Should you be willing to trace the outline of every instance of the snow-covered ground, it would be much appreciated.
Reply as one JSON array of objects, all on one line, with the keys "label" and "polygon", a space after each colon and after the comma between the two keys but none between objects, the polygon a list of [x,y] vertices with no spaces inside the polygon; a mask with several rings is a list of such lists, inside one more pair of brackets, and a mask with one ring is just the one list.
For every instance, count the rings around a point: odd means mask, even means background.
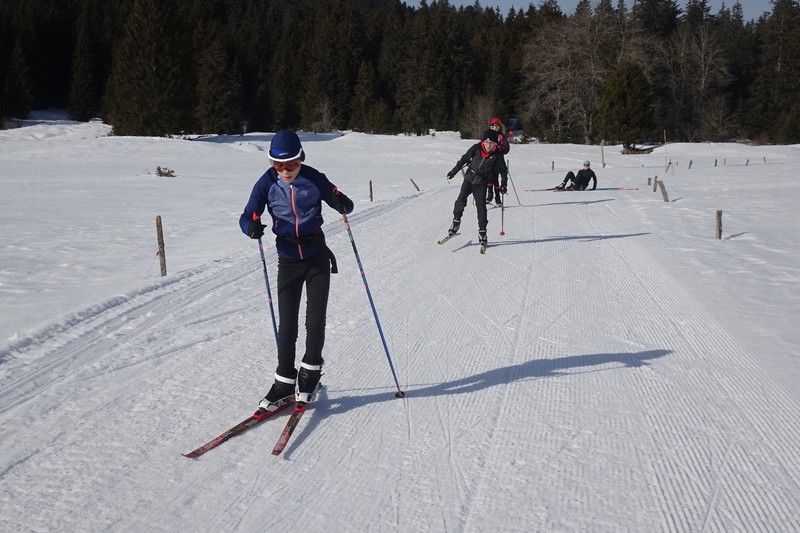
[{"label": "snow-covered ground", "polygon": [[[605,169],[597,145],[514,145],[509,157],[519,201],[511,190],[505,211],[491,209],[487,255],[478,254],[475,209],[468,206],[460,235],[441,246],[459,184],[442,178],[471,143],[447,132],[431,137],[303,134],[307,159],[357,202],[350,221],[406,400],[394,399],[394,384],[342,219],[325,207],[327,241],[338,257],[340,273],[333,276],[325,351],[325,388],[279,459],[269,453],[287,417],[270,420],[193,462],[181,456],[247,416],[270,384],[276,360],[261,263],[255,243],[241,234],[237,221],[251,188],[265,168],[270,134],[182,139],[110,137],[105,124],[44,120],[0,135],[0,531],[217,531],[319,531],[752,530],[800,530],[800,329],[800,248],[796,175],[800,146],[750,146],[735,144],[669,144],[648,155],[622,156],[618,147],[605,147]],[[529,192],[554,185],[585,159],[591,159],[600,184],[593,192]],[[159,278],[154,219],[163,217],[169,277]],[[654,174],[664,179],[670,202],[645,184]],[[715,239],[714,217],[723,210],[723,240]],[[266,257],[274,290],[276,257],[271,246]],[[156,165],[175,170],[176,177],[155,177]]]}]

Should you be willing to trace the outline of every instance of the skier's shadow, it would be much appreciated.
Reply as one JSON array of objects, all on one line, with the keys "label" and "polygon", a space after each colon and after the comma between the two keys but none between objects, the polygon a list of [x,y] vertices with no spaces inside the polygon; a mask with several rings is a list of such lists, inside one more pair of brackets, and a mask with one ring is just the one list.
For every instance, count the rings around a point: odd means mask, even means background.
[{"label": "skier's shadow", "polygon": [[[554,377],[565,374],[561,370],[596,367],[617,362],[620,368],[636,368],[649,365],[648,361],[668,355],[673,350],[659,349],[632,353],[604,353],[570,356],[552,359],[535,359],[516,365],[497,368],[460,379],[423,386],[410,386],[405,389],[407,399],[465,394],[497,386],[530,379]],[[368,405],[396,400],[393,393],[384,391],[370,394],[337,395],[330,399],[327,393],[327,388],[323,388],[312,410],[307,414],[308,422],[293,439],[284,454],[287,458],[295,446],[299,445],[310,432],[323,420],[331,415],[338,415]]]},{"label": "skier's shadow", "polygon": [[[489,242],[487,248],[525,244],[530,244],[557,241],[582,240],[586,242],[590,242],[602,240],[632,237],[636,237],[645,235],[649,235],[649,232],[634,233],[613,235],[586,235],[564,236],[557,236],[548,238],[524,240],[501,240]],[[472,240],[469,241],[452,250],[453,253],[478,245]]]},{"label": "skier's shadow", "polygon": [[592,200],[578,201],[556,202],[537,204],[533,205],[536,207],[554,206],[567,205],[585,205],[602,203],[616,200],[613,198],[603,198],[605,199]]}]

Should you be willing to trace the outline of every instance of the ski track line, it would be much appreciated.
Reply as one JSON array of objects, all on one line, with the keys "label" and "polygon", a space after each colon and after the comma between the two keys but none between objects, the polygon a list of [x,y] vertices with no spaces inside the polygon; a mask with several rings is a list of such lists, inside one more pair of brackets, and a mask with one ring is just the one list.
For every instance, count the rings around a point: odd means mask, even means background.
[{"label": "ski track line", "polygon": [[[656,263],[644,264],[642,248],[635,248],[637,255],[632,257],[630,246],[623,252],[620,244],[607,240],[607,248],[628,265],[649,298],[659,309],[681,341],[692,354],[714,354],[728,361],[727,367],[737,367],[744,363],[747,370],[753,370],[752,361],[710,316],[684,291],[674,286],[674,280]],[[737,451],[731,449],[732,443],[726,439],[724,451],[715,450],[721,457],[721,465],[713,469],[711,480],[702,475],[706,470],[705,463],[696,453],[704,453],[704,446],[698,449],[688,441],[665,456],[671,463],[656,462],[663,470],[657,474],[662,493],[666,522],[680,528],[713,527],[735,527],[734,523],[714,522],[713,516],[720,504],[720,474],[728,468],[727,457],[736,455]],[[771,426],[790,431],[789,437],[776,439],[762,415],[747,416],[773,457],[793,457],[793,464],[797,464],[796,442],[798,437],[797,416],[798,410],[789,397],[772,384],[766,387],[775,394],[783,408],[791,407],[796,417],[788,425],[784,419]],[[717,390],[716,396],[736,399],[737,391],[755,391],[763,387],[752,378],[755,372],[743,373],[746,383],[726,385],[723,380],[705,380],[696,387]],[[797,498],[778,495],[765,499],[776,502],[766,507],[774,509],[773,517],[781,515],[787,520],[793,504],[797,505]],[[742,406],[745,413],[753,410],[751,406],[758,403],[763,414],[772,410],[763,397],[755,397]],[[739,525],[749,524],[748,528],[767,525],[757,520],[754,512],[743,517]],[[746,457],[740,455],[738,465],[746,466],[746,470],[758,471],[758,465],[751,460],[749,452]],[[665,420],[654,420],[650,417],[652,437],[663,430]],[[679,312],[688,315],[685,326],[674,319],[675,312],[669,309],[676,305]],[[687,509],[680,494],[689,495],[696,509]],[[723,479],[723,485],[741,485],[741,478]],[[647,401],[655,396],[643,390],[640,394]],[[788,481],[797,487],[797,475],[788,477]],[[751,507],[745,502],[740,502],[739,510]],[[649,272],[649,279],[642,279],[640,272]],[[686,416],[681,425],[693,425]],[[679,426],[668,433],[680,435]],[[705,326],[702,331],[694,331],[701,323]],[[653,450],[659,449],[658,443],[653,440]],[[736,427],[736,421],[732,419],[730,427]],[[677,450],[687,450],[682,455]],[[682,476],[684,471],[689,477]]]},{"label": "ski track line", "polygon": [[[51,338],[40,348],[44,351],[31,362],[15,361],[26,366],[24,375],[17,379],[12,379],[10,383],[4,386],[4,397],[30,382],[62,365],[77,354],[95,344],[103,342],[109,335],[104,330],[111,328],[118,330],[129,326],[130,312],[146,310],[163,299],[163,295],[148,292],[141,297],[136,296],[127,300],[124,304],[108,308],[102,313],[87,319],[74,327],[77,335],[63,341],[57,338]],[[173,286],[167,295],[177,293],[183,284],[179,287]],[[136,317],[146,316],[147,310]],[[49,343],[58,344],[54,347],[49,347]],[[89,336],[94,333],[94,337]]]},{"label": "ski track line", "polygon": [[[452,434],[460,417],[453,417],[453,410],[468,414],[474,410],[469,395],[457,394],[446,397],[444,401],[434,401],[438,422],[447,451],[448,476],[455,491],[455,503],[464,512],[471,493],[469,474],[465,473],[459,459],[454,455],[454,451],[460,451]],[[428,293],[435,294],[440,301],[445,303],[454,313],[443,313],[448,322],[438,328],[452,329],[461,327],[462,323],[468,325],[476,340],[485,348],[479,351],[484,352],[492,347],[482,329],[478,327],[449,299],[444,290],[434,285],[435,280],[439,279],[438,274],[424,278]],[[438,350],[431,355],[440,377],[440,383],[446,383],[447,378],[452,378],[454,372],[446,372],[440,360],[456,351],[475,355],[474,350],[465,350],[473,343],[466,339],[467,343],[461,347],[449,345],[440,345]],[[453,527],[450,521],[452,511],[446,502],[441,502],[440,511],[441,527],[448,530]],[[441,323],[437,318],[443,315],[437,311],[437,306],[432,306],[427,310],[431,315],[431,324]],[[458,366],[474,367],[481,360],[472,355]],[[457,259],[448,253],[447,264],[460,268],[458,261],[463,261],[463,256]],[[417,475],[419,479],[425,479],[425,472],[417,460]],[[428,265],[435,270],[445,268],[439,260],[440,265]],[[456,295],[463,300],[463,294],[460,290]],[[481,260],[473,258],[471,261]]]},{"label": "ski track line", "polygon": [[[445,290],[433,285],[440,278],[439,270],[449,271],[448,267],[454,267],[460,271],[466,259],[470,265],[468,275],[473,281],[467,286],[477,290],[484,300],[489,300],[475,274],[474,267],[486,268],[486,258],[461,254],[457,257],[448,254],[447,265],[437,264],[428,265],[434,273],[423,280],[428,293],[433,294],[453,312],[438,313],[435,306],[429,308],[433,321],[440,328],[461,328],[465,323],[476,340],[470,341],[468,336],[462,346],[444,345],[433,353],[434,365],[443,378],[451,377],[452,373],[444,370],[441,359],[459,352],[461,356],[458,366],[461,370],[459,374],[469,376],[469,368],[485,369],[486,353],[497,347],[489,340],[493,336],[497,336],[498,330],[502,331],[502,327],[496,323],[500,318],[491,319],[469,300],[465,301],[465,297],[472,292],[456,288],[453,296],[458,298],[458,303],[454,303],[446,292],[453,291],[452,286]],[[453,417],[454,412],[463,412],[469,417],[474,408],[471,394],[459,394],[456,390],[454,395],[448,396],[445,402],[435,401],[438,423],[445,445],[454,444],[453,433],[460,417]],[[438,479],[446,475],[456,487],[455,502],[461,510],[461,516],[469,512],[470,502],[474,498],[475,488],[469,474],[465,473],[460,463],[472,456],[465,456],[460,461],[452,451],[459,450],[459,458],[464,454],[458,448],[449,447],[447,461],[449,473],[439,473]],[[443,500],[441,508],[442,527],[452,529],[450,518],[462,523],[464,519],[457,516],[448,518],[448,514],[453,512]],[[484,317],[476,323],[461,311],[462,306],[471,313]],[[482,348],[478,350],[467,348],[477,342]],[[489,322],[491,329],[482,326],[484,322]],[[489,411],[489,407],[482,405],[480,410]],[[446,323],[441,324],[441,316],[446,317]],[[481,464],[486,463],[485,459],[478,459]],[[447,407],[448,411],[443,411],[443,407]],[[459,251],[463,246],[454,249]],[[418,465],[416,472],[421,471]],[[424,476],[421,480],[427,483]],[[463,284],[463,280],[459,280],[459,284]]]},{"label": "ski track line", "polygon": [[[172,285],[172,290],[166,293],[150,293],[142,300],[138,297],[131,298],[125,306],[109,309],[109,313],[99,315],[81,323],[83,327],[77,336],[66,341],[64,345],[52,350],[47,350],[33,362],[19,378],[13,377],[4,387],[4,391],[0,396],[9,408],[16,407],[41,394],[44,388],[69,382],[79,374],[87,371],[88,363],[93,361],[99,363],[111,354],[127,345],[132,339],[146,335],[152,328],[163,324],[163,316],[169,316],[182,308],[194,305],[199,298],[209,295],[239,281],[254,272],[242,272],[241,266],[233,265],[237,272],[231,273],[228,268],[216,271],[208,275],[185,277],[183,283]],[[90,375],[80,376],[82,380],[88,379],[149,361],[151,357],[122,364],[111,358]],[[52,377],[54,368],[61,368],[59,375]],[[35,386],[35,390],[28,390],[28,386]]]},{"label": "ski track line", "polygon": [[[498,456],[501,450],[495,443],[500,429],[504,428],[508,410],[508,402],[517,381],[509,378],[504,386],[504,395],[500,405],[499,414],[495,419],[496,422],[489,435],[487,440],[491,445],[487,454],[486,466],[482,471],[470,499],[462,505],[467,511],[460,528],[465,531],[469,529],[472,520],[477,507],[474,502],[480,502],[487,488],[487,476],[495,471],[494,465],[498,462]],[[507,344],[511,346],[506,364],[510,366],[516,363],[519,352],[519,346],[524,330],[523,326],[529,313],[533,286],[537,277],[537,271],[534,267],[539,250],[535,246],[529,254],[533,257],[527,272],[527,280],[522,303],[515,314],[517,323],[511,340],[503,343],[503,350]],[[490,322],[502,333],[502,329],[496,323]],[[471,268],[470,273],[477,283],[474,272]],[[488,300],[483,290],[481,290],[484,299]],[[519,269],[518,265],[511,268]],[[534,233],[533,238],[537,238]]]},{"label": "ski track line", "polygon": [[[647,294],[650,298],[662,312],[661,315],[667,317],[670,324],[678,334],[680,339],[686,344],[691,344],[692,340],[682,330],[677,322],[673,319],[673,314],[668,311],[662,300],[654,289],[655,288],[645,285]],[[677,515],[676,510],[671,508],[671,502],[675,500],[677,491],[686,492],[687,488],[687,483],[692,483],[696,485],[701,484],[701,479],[693,472],[697,471],[693,468],[692,470],[687,470],[683,472],[688,475],[691,481],[683,482],[679,488],[675,488],[667,489],[673,493],[666,497],[666,491],[662,492],[662,496],[661,501],[667,504],[666,514],[673,517]],[[629,266],[633,272],[640,272],[633,265],[627,256],[620,251],[620,247],[610,242],[609,247],[617,252],[620,256]],[[674,475],[668,478],[669,482],[676,478],[683,477]],[[656,486],[663,486],[664,481],[659,481]],[[702,499],[702,495],[695,495],[694,498],[698,499]],[[688,445],[684,449],[691,449]],[[645,281],[639,277],[640,282]],[[680,502],[680,496],[676,499]],[[667,341],[668,337],[663,339]]]}]

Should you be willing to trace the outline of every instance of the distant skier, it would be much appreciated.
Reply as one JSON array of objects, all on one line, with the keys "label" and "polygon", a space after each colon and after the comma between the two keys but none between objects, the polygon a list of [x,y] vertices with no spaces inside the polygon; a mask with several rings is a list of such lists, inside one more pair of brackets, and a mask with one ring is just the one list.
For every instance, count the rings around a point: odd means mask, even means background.
[{"label": "distant skier", "polygon": [[[244,233],[253,239],[260,239],[265,233],[261,217],[266,207],[272,219],[270,225],[275,236],[278,259],[277,289],[279,314],[278,351],[278,364],[272,387],[259,405],[266,410],[274,410],[277,402],[295,395],[298,402],[309,402],[320,380],[328,298],[330,285],[330,273],[337,273],[335,257],[326,244],[322,229],[321,200],[340,213],[351,213],[354,207],[353,202],[333,185],[324,174],[303,163],[305,156],[298,135],[293,131],[285,129],[276,133],[271,142],[269,152],[271,166],[256,182],[240,220],[240,227]],[[306,348],[298,372],[295,367],[295,357],[299,311],[304,283],[306,287]]]},{"label": "distant skier", "polygon": [[458,197],[455,202],[453,212],[454,218],[448,235],[453,235],[458,232],[462,215],[467,203],[468,196],[472,194],[476,204],[479,229],[479,238],[481,245],[485,246],[487,241],[487,212],[485,203],[487,183],[495,171],[502,176],[502,184],[499,191],[505,194],[508,177],[506,164],[502,152],[498,150],[498,136],[496,131],[488,129],[481,136],[481,140],[470,148],[447,174],[447,180],[451,179],[466,165],[467,167]]},{"label": "distant skier", "polygon": [[[489,122],[489,128],[498,133],[498,151],[504,155],[509,154],[510,147],[504,125],[500,119],[496,117],[492,117]],[[494,172],[490,180],[487,184],[487,194],[486,203],[491,204],[494,197],[497,206],[500,206],[502,202],[498,172]]]},{"label": "distant skier", "polygon": [[567,174],[561,184],[555,187],[556,190],[577,190],[582,191],[587,189],[590,180],[594,181],[591,190],[596,190],[597,180],[596,175],[590,167],[590,161],[586,160],[583,164],[583,168],[578,171],[577,175],[570,171]]}]

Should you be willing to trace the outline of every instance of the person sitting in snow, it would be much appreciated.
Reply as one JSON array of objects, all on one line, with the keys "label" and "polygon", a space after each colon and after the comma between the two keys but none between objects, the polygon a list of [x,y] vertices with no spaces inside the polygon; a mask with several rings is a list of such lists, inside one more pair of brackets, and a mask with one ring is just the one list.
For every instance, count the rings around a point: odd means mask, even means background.
[{"label": "person sitting in snow", "polygon": [[570,171],[566,175],[563,182],[554,188],[557,190],[575,190],[582,191],[587,189],[590,179],[594,182],[591,190],[596,190],[597,180],[595,173],[590,168],[590,161],[586,160],[583,164],[583,168],[578,171],[577,175]]},{"label": "person sitting in snow", "polygon": [[[503,123],[498,117],[492,117],[489,122],[489,129],[498,133],[498,149],[503,155],[507,155],[511,151]],[[500,206],[502,202],[500,188],[498,172],[494,172],[491,178],[487,183],[487,194],[486,203],[491,204],[494,197],[497,206]]]},{"label": "person sitting in snow", "polygon": [[487,183],[495,172],[499,173],[502,177],[501,193],[505,194],[508,177],[506,163],[502,152],[498,150],[498,133],[488,128],[481,136],[480,142],[475,144],[461,157],[452,170],[447,173],[446,180],[450,180],[466,165],[467,169],[457,198],[454,205],[452,225],[449,230],[449,234],[453,235],[458,232],[462,215],[466,205],[468,196],[472,193],[477,209],[477,214],[479,229],[479,239],[481,244],[485,245],[487,241],[487,213],[485,200],[486,196]]},{"label": "person sitting in snow", "polygon": [[[272,220],[270,226],[276,237],[278,259],[277,287],[279,316],[277,367],[272,387],[258,406],[271,412],[296,394],[296,401],[308,403],[320,380],[323,361],[322,356],[331,273],[337,273],[335,258],[326,244],[322,229],[321,200],[340,213],[347,214],[353,211],[354,203],[333,185],[324,174],[303,163],[305,156],[298,135],[293,131],[285,129],[276,133],[271,142],[269,151],[270,167],[256,182],[239,221],[242,231],[252,239],[259,239],[265,234],[261,216],[266,208]],[[295,366],[295,356],[299,313],[303,284],[306,288],[306,349],[298,372]]]}]

